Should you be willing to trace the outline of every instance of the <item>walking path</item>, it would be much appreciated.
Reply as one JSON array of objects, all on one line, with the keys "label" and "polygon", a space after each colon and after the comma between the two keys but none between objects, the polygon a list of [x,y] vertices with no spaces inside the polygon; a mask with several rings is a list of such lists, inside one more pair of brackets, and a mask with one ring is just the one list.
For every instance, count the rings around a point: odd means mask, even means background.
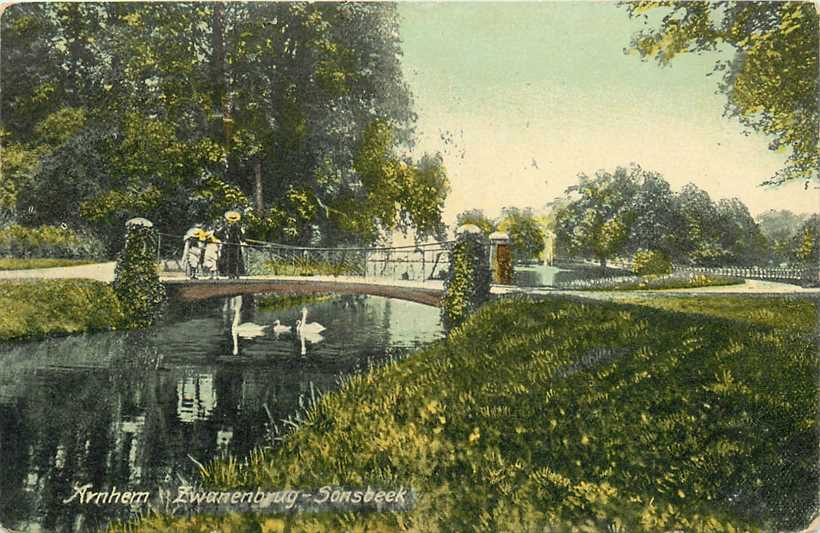
[{"label": "walking path", "polygon": [[[721,294],[752,295],[775,295],[788,294],[820,297],[820,288],[806,288],[784,283],[748,279],[741,285],[659,290],[625,291],[588,291],[568,290],[540,287],[493,286],[492,294],[519,294],[540,295],[563,294],[596,299],[617,299],[622,296],[639,294],[646,295],[657,294],[686,296],[691,295]],[[258,285],[266,281],[300,284],[315,282],[324,285],[335,283],[341,287],[353,285],[361,285],[407,289],[422,289],[426,291],[443,291],[443,282],[437,280],[421,281],[396,280],[385,278],[367,278],[356,276],[249,276],[236,280],[186,280],[181,273],[163,273],[160,278],[170,286],[194,285],[199,286],[215,286],[225,284],[237,285],[246,282],[248,286]],[[0,271],[0,280],[23,279],[57,279],[78,278],[109,282],[114,280],[115,261],[96,264],[40,269]]]}]

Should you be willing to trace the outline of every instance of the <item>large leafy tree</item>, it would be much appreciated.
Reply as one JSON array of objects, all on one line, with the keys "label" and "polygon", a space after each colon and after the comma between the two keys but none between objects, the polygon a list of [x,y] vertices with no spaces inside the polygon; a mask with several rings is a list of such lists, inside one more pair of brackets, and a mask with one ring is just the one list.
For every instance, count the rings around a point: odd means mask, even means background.
[{"label": "large leafy tree", "polygon": [[[137,214],[150,217],[167,231],[179,231],[193,221],[206,221],[228,207],[254,207],[248,218],[257,236],[292,241],[372,242],[385,231],[413,228],[425,234],[440,230],[440,214],[448,183],[440,159],[430,155],[417,163],[401,155],[412,146],[413,116],[409,91],[402,77],[395,5],[385,4],[307,3],[157,3],[59,4],[16,4],[4,12],[2,55],[3,202],[20,208],[31,223],[65,221],[92,223],[97,229],[118,228],[124,218]],[[82,184],[72,191],[67,213],[48,209],[74,183]],[[66,123],[77,114],[69,135],[50,136],[48,123]],[[370,199],[377,201],[366,220],[360,207]],[[23,187],[33,192],[18,196]]]},{"label": "large leafy tree", "polygon": [[480,209],[470,209],[462,212],[457,215],[455,224],[456,228],[466,224],[471,224],[477,226],[485,236],[488,236],[496,230],[496,223]]},{"label": "large leafy tree", "polygon": [[545,237],[543,228],[531,208],[523,209],[512,207],[504,207],[502,211],[501,218],[498,224],[499,229],[508,233],[512,243],[513,257],[516,262],[536,260],[545,249]]},{"label": "large leafy tree", "polygon": [[606,267],[607,260],[624,252],[634,218],[634,214],[631,205],[637,189],[636,170],[619,167],[613,172],[599,171],[592,177],[582,174],[578,176],[579,184],[566,189],[572,200],[561,208],[556,215],[555,230],[558,248],[563,252],[597,259],[602,267]]},{"label": "large leafy tree", "polygon": [[622,3],[631,17],[644,18],[649,28],[634,35],[630,48],[645,58],[654,58],[660,65],[666,65],[682,54],[729,50],[729,58],[716,60],[714,72],[722,75],[720,90],[727,95],[726,114],[737,117],[744,126],[769,136],[771,150],[789,152],[785,166],[764,183],[779,184],[790,180],[818,179],[818,76],[818,16],[815,3],[796,1],[777,2],[763,1],[639,1]]}]

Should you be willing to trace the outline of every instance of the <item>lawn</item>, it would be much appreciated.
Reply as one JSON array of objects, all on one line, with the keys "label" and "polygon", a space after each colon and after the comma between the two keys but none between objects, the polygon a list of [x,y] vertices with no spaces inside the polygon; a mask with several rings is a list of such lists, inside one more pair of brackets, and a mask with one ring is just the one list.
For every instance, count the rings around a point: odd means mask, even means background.
[{"label": "lawn", "polygon": [[6,340],[41,337],[53,334],[67,334],[88,331],[109,330],[122,321],[122,312],[110,284],[95,281],[66,279],[64,280],[34,280],[28,281],[18,280],[0,281],[0,340]]},{"label": "lawn", "polygon": [[54,258],[0,258],[0,271],[16,270],[35,269],[49,268],[71,266],[75,266],[95,263],[95,260],[70,259]]},{"label": "lawn", "polygon": [[539,301],[509,297],[485,306],[445,340],[396,363],[348,379],[338,392],[325,395],[306,414],[302,423],[274,450],[262,450],[241,461],[218,460],[203,468],[203,482],[211,487],[316,488],[325,485],[411,487],[417,492],[416,507],[408,513],[253,515],[187,518],[156,516],[142,520],[135,529],[142,531],[352,531],[530,531],[550,526],[563,530],[572,525],[588,531],[719,531],[796,529],[806,525],[816,505],[818,452],[815,415],[817,366],[813,301],[753,300],[747,312],[739,300],[653,301],[650,306],[556,298]]}]

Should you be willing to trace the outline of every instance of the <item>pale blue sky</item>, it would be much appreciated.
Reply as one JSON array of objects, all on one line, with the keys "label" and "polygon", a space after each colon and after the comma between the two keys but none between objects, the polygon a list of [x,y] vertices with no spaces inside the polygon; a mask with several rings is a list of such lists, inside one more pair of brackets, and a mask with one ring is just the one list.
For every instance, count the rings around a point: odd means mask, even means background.
[{"label": "pale blue sky", "polygon": [[[679,57],[666,69],[622,52],[641,23],[629,20],[624,9],[611,2],[481,2],[435,3],[408,2],[399,4],[405,75],[413,93],[418,116],[419,150],[443,151],[452,187],[444,212],[448,223],[463,209],[478,207],[495,216],[503,205],[540,208],[574,182],[576,174],[635,162],[662,173],[676,189],[691,180],[716,198],[738,196],[755,215],[770,208],[789,208],[796,211],[818,211],[818,190],[804,191],[802,183],[771,190],[756,186],[779,168],[784,156],[768,152],[766,139],[759,135],[743,136],[738,122],[721,116],[726,96],[716,93],[717,77],[708,77],[716,55]],[[441,134],[452,135],[450,143],[443,143]]]}]

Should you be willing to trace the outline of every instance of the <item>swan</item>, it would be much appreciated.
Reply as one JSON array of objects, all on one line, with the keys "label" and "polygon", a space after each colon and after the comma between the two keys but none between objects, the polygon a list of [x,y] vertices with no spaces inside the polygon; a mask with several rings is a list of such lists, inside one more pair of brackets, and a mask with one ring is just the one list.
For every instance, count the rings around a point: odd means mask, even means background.
[{"label": "swan", "polygon": [[307,316],[308,312],[306,307],[302,307],[302,316],[301,320],[297,320],[296,324],[296,328],[297,332],[308,333],[318,333],[326,329],[324,326],[317,322],[313,322],[311,323],[307,322]]},{"label": "swan", "polygon": [[291,327],[280,323],[278,319],[273,322],[272,329],[275,334],[287,333],[291,331]]},{"label": "swan", "polygon": [[[301,355],[306,355],[307,351],[306,346],[306,341],[308,341],[312,344],[316,344],[324,340],[323,336],[317,332],[306,332],[300,329],[297,329],[300,341],[301,349]],[[299,323],[302,321],[297,321],[297,328]]]},{"label": "swan", "polygon": [[265,335],[265,331],[268,326],[264,326],[249,322],[248,322],[237,325],[235,328],[235,332],[239,337],[246,338],[253,338]]}]

